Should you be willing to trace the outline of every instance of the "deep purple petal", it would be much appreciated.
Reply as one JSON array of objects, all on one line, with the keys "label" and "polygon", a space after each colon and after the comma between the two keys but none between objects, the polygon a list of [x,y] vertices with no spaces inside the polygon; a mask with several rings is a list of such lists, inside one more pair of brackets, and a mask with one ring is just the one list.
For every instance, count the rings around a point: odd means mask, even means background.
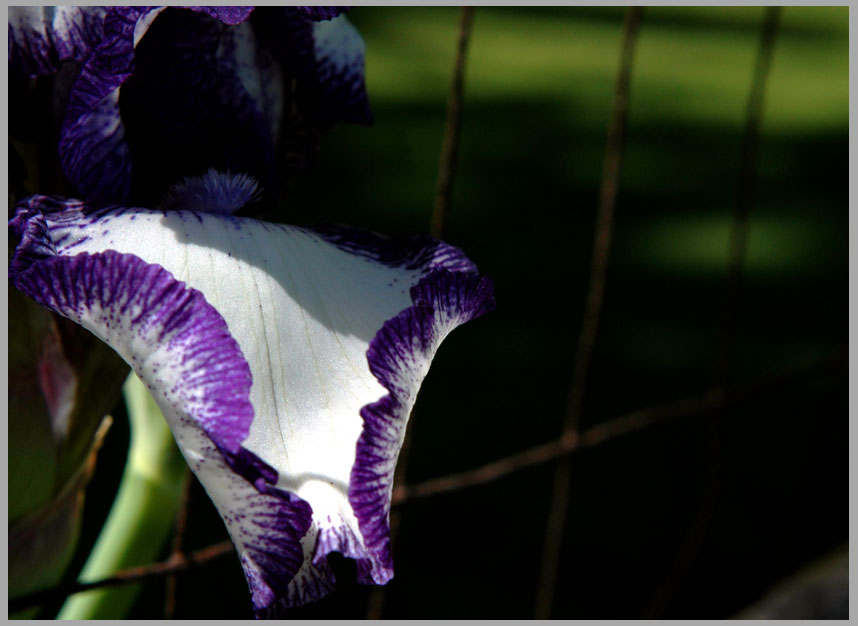
[{"label": "deep purple petal", "polygon": [[126,141],[125,126],[120,117],[117,103],[118,87],[98,102],[88,111],[65,125],[61,131],[59,146],[60,159],[67,177],[86,197],[98,202],[114,202],[124,200],[130,191],[132,170],[132,157]]},{"label": "deep purple petal", "polygon": [[87,59],[70,91],[58,151],[67,177],[86,198],[102,202],[121,202],[131,197],[152,203],[183,176],[203,174],[209,167],[247,173],[274,188],[273,139],[282,106],[279,99],[280,80],[265,53],[254,49],[250,27],[243,24],[253,9],[249,7],[193,7],[194,11],[144,7],[113,7],[104,18],[103,37]]},{"label": "deep purple petal", "polygon": [[299,91],[300,104],[313,118],[322,129],[342,122],[368,125],[373,122],[365,86],[364,69],[365,45],[358,32],[343,16],[332,20],[313,23],[313,32],[315,67],[314,80],[302,84],[303,89]]},{"label": "deep purple petal", "polygon": [[55,7],[17,6],[8,8],[8,33],[9,65],[12,70],[29,76],[55,73],[63,61],[83,61],[103,37],[103,20],[108,7],[77,7],[59,6]]},{"label": "deep purple petal", "polygon": [[426,365],[432,358],[443,338],[455,327],[493,310],[494,301],[491,281],[474,273],[435,270],[411,290],[414,305],[386,323],[370,344],[367,356],[371,371],[390,394],[361,410],[365,425],[357,446],[357,453],[350,484],[349,498],[359,522],[364,541],[373,558],[373,568],[364,582],[385,583],[394,574],[390,545],[390,531],[388,523],[394,472],[407,420],[414,402],[414,380],[422,378]]},{"label": "deep purple petal", "polygon": [[477,272],[477,266],[458,248],[424,234],[393,237],[384,235],[368,230],[336,224],[325,224],[312,227],[315,233],[339,248],[352,254],[369,259],[390,267],[403,267],[409,269],[419,269],[426,273],[432,270],[443,269],[458,272]]},{"label": "deep purple petal", "polygon": [[[236,342],[230,335],[222,318],[199,292],[188,288],[159,266],[147,264],[135,256],[108,251],[94,255],[57,256],[39,257],[49,247],[48,243],[35,243],[34,229],[25,228],[26,237],[10,263],[13,285],[41,304],[85,326],[115,348],[151,387],[165,379],[177,381],[160,399],[184,410],[214,443],[230,451],[236,451],[247,435],[254,412],[247,398],[250,386],[250,370]],[[34,221],[40,231],[50,237],[50,227],[45,228],[44,218],[25,208],[17,217]],[[153,359],[149,356],[164,350],[164,354]],[[71,212],[65,219],[75,219]]]},{"label": "deep purple petal", "polygon": [[298,6],[293,8],[298,11],[310,19],[314,21],[330,20],[349,10],[350,7],[344,6]]},{"label": "deep purple petal", "polygon": [[135,74],[123,85],[120,102],[122,117],[127,129],[127,141],[134,163],[131,196],[136,203],[147,205],[157,201],[168,188],[187,176],[201,176],[211,168],[250,175],[261,183],[264,202],[275,194],[277,183],[274,142],[282,114],[282,80],[268,53],[257,45],[249,23],[226,27],[203,14],[184,11],[165,11],[154,23],[137,47]]},{"label": "deep purple petal", "polygon": [[85,63],[70,92],[64,121],[60,131],[59,154],[67,178],[88,198],[99,201],[120,201],[126,198],[130,188],[131,158],[125,138],[125,128],[119,112],[119,88],[134,71],[135,30],[139,22],[144,22],[156,9],[149,7],[124,7],[110,10],[104,19],[104,37]]},{"label": "deep purple petal", "polygon": [[304,13],[291,9],[262,9],[257,12],[253,26],[282,67],[285,74],[296,78],[295,95],[298,108],[307,123],[316,129],[324,131],[339,123],[372,124],[372,119],[365,87],[364,66],[364,43],[356,29],[341,15],[331,20],[313,21]]},{"label": "deep purple petal", "polygon": [[237,454],[222,451],[226,463],[234,474],[229,487],[229,497],[213,498],[234,542],[239,546],[240,560],[247,579],[257,617],[267,616],[280,598],[301,594],[317,600],[331,590],[332,582],[319,577],[313,589],[300,589],[307,585],[306,577],[294,578],[306,560],[300,541],[310,528],[312,521],[312,510],[308,503],[289,492],[276,487],[277,472],[243,447]]},{"label": "deep purple petal", "polygon": [[[54,198],[34,196],[21,204],[10,224],[10,233],[20,239],[9,270],[13,285],[42,305],[83,325],[111,346],[134,368],[162,409],[186,459],[212,497],[238,550],[257,611],[263,612],[279,598],[298,595],[298,585],[307,586],[308,576],[292,582],[306,558],[300,541],[311,525],[311,507],[297,496],[276,487],[278,472],[240,445],[247,435],[254,413],[249,401],[251,370],[222,318],[200,292],[188,287],[158,265],[150,264],[133,255],[107,251],[96,254],[57,255],[57,246],[68,242],[53,240],[53,233],[90,220],[77,202],[64,202]],[[325,593],[331,586],[322,578],[316,583],[318,595]]]},{"label": "deep purple petal", "polygon": [[198,6],[186,7],[197,12],[204,13],[228,25],[235,25],[244,22],[249,18],[255,7],[235,6],[208,6],[202,7]]}]

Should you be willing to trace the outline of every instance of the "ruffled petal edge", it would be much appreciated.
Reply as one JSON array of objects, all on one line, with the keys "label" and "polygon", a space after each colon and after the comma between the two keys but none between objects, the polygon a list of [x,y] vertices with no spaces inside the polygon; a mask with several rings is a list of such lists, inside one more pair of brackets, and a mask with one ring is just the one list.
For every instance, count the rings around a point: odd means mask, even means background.
[{"label": "ruffled petal edge", "polygon": [[87,219],[80,202],[34,195],[21,204],[8,229],[20,240],[10,263],[10,278],[14,286],[42,305],[81,324],[115,349],[132,367],[151,392],[167,418],[182,453],[213,500],[236,547],[248,581],[255,610],[264,613],[278,598],[296,595],[298,587],[306,602],[331,590],[326,580],[293,580],[307,557],[302,542],[312,525],[312,512],[308,502],[276,486],[277,472],[242,445],[254,414],[250,402],[251,370],[220,314],[206,301],[202,293],[175,279],[167,270],[133,255],[110,251],[59,256],[45,212],[61,220]]}]

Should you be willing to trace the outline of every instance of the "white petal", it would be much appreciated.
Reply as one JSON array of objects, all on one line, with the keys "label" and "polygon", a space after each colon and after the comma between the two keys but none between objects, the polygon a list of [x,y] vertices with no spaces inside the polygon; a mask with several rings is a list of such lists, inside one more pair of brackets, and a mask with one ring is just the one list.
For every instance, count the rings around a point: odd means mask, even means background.
[{"label": "white petal", "polygon": [[[173,426],[179,446],[212,497],[237,544],[259,612],[304,602],[326,593],[332,580],[325,556],[335,550],[358,561],[359,581],[385,583],[392,575],[388,522],[392,476],[410,409],[436,349],[450,329],[493,308],[490,282],[477,276],[473,265],[457,249],[427,238],[391,241],[366,232],[334,228],[314,230],[208,213],[117,208],[85,212],[71,200],[58,212],[49,208],[50,199],[30,201],[51,214],[47,220],[24,211],[10,223],[22,241],[12,261],[10,275],[26,277],[50,261],[68,258],[63,271],[24,289],[41,302],[85,324],[119,351],[149,386]],[[227,346],[235,342],[243,358],[228,357],[228,376],[239,375],[246,359],[252,381],[227,398],[245,413],[240,395],[248,396],[254,419],[249,422],[221,409],[220,386],[232,386],[218,366],[212,345]],[[203,314],[198,323],[189,307],[169,304],[190,299]],[[218,343],[199,340],[210,328],[217,330]],[[99,279],[116,292],[102,297]],[[278,571],[290,573],[284,581],[271,574]],[[103,265],[83,267],[91,258]]]}]

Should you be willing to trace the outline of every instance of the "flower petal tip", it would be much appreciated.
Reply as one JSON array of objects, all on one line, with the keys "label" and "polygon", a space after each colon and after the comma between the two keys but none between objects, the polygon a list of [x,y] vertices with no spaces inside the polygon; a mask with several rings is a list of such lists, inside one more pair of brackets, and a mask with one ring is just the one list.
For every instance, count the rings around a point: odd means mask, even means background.
[{"label": "flower petal tip", "polygon": [[357,30],[343,15],[330,20],[313,23],[313,35],[317,77],[314,112],[314,116],[318,123],[331,125],[341,122],[369,125],[373,123],[373,117],[369,105],[365,84],[364,70],[365,58],[365,43]]},{"label": "flower petal tip", "polygon": [[[134,367],[164,411],[182,452],[214,501],[239,552],[258,616],[275,616],[287,608],[317,599],[333,589],[333,575],[326,558],[333,551],[356,560],[359,582],[385,584],[393,575],[388,522],[394,470],[410,411],[439,344],[455,327],[494,308],[492,284],[459,249],[425,236],[393,238],[338,226],[314,229],[298,228],[197,211],[156,211],[117,207],[89,208],[81,203],[36,195],[19,204],[9,230],[21,239],[9,268],[13,284],[42,304],[84,325],[112,346]],[[226,182],[217,174],[199,189],[211,191]]]}]

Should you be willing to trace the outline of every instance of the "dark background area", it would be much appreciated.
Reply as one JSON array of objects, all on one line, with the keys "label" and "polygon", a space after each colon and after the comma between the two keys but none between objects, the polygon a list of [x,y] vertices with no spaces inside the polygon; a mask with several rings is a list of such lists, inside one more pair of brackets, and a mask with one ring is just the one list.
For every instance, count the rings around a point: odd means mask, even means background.
[{"label": "dark background area", "polygon": [[[560,430],[587,286],[603,153],[619,55],[624,8],[478,8],[475,17],[466,77],[460,154],[445,239],[465,251],[494,282],[498,310],[453,332],[440,349],[420,394],[406,479],[411,483],[471,468],[555,438]],[[727,618],[760,598],[773,584],[848,542],[848,390],[845,366],[782,383],[714,414],[682,416],[573,453],[569,513],[562,543],[553,614],[557,618]],[[633,67],[629,121],[604,306],[580,424],[585,429],[638,408],[704,393],[710,384],[726,277],[729,224],[736,199],[746,105],[763,17],[763,8],[646,8]],[[776,41],[763,118],[748,253],[743,271],[731,383],[739,387],[847,352],[848,329],[848,9],[786,7]],[[324,139],[318,162],[284,200],[284,221],[301,224],[330,219],[394,234],[428,231],[456,39],[458,8],[356,7],[348,14],[367,43],[367,79],[375,126],[340,128]],[[512,474],[490,484],[404,504],[395,543],[396,578],[386,587],[384,618],[531,618],[555,467],[551,463]],[[179,574],[176,618],[250,618],[252,606],[236,556]],[[127,425],[118,412],[88,495],[82,555],[107,511],[124,459]],[[338,590],[318,603],[294,610],[293,617],[364,617],[371,590],[355,583],[352,563],[337,558]],[[226,538],[224,527],[199,485],[193,485],[187,548],[201,548]],[[164,582],[147,583],[131,617],[156,618],[163,614]],[[682,570],[675,560],[707,501],[714,503]]]}]

